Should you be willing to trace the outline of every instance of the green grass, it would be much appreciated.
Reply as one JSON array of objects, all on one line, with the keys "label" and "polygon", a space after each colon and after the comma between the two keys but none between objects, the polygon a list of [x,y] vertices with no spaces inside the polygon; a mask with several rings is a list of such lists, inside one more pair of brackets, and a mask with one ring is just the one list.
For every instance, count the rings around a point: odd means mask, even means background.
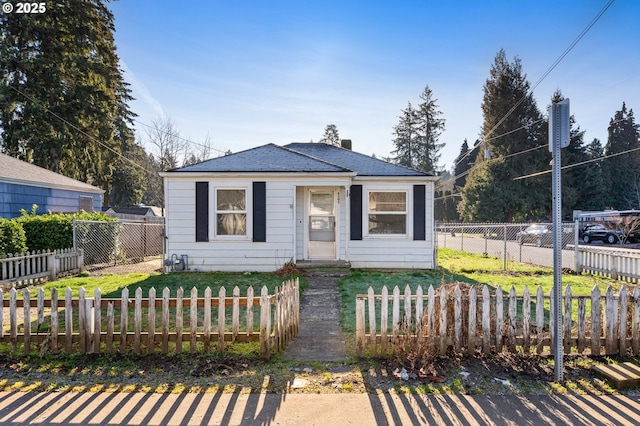
[{"label": "green grass", "polygon": [[[203,296],[206,288],[210,287],[212,291],[212,296],[217,296],[220,288],[225,287],[227,292],[227,296],[231,295],[234,287],[239,286],[241,296],[245,296],[248,288],[253,287],[255,295],[259,296],[262,286],[266,286],[272,294],[276,286],[280,286],[286,279],[273,274],[261,273],[246,274],[236,273],[207,273],[185,272],[170,274],[150,274],[134,273],[126,275],[107,275],[99,277],[80,277],[68,278],[46,283],[43,287],[45,293],[45,297],[49,297],[53,288],[58,288],[59,297],[64,297],[65,288],[70,288],[74,297],[78,297],[80,287],[85,289],[87,297],[92,297],[95,289],[100,289],[103,298],[120,298],[123,289],[128,288],[130,298],[134,295],[137,288],[141,288],[143,297],[147,298],[150,289],[155,288],[157,297],[161,297],[162,292],[165,287],[170,289],[170,297],[176,297],[178,288],[182,287],[186,297],[190,294],[192,288],[197,288],[199,297]],[[39,287],[30,289],[31,298],[35,297]],[[306,284],[306,280],[301,277],[300,284],[302,289]],[[21,290],[17,296],[21,297]]]},{"label": "green grass", "polygon": [[[442,283],[462,282],[472,285],[488,285],[492,290],[501,286],[504,293],[508,293],[513,285],[518,296],[522,295],[526,285],[534,298],[539,285],[547,296],[553,287],[553,269],[539,266],[509,261],[505,272],[503,260],[441,247],[438,251],[438,269],[421,271],[367,271],[355,270],[348,276],[340,280],[338,284],[342,303],[342,328],[348,333],[355,333],[355,300],[357,295],[367,293],[369,287],[373,288],[375,294],[381,294],[382,287],[386,286],[390,295],[395,285],[399,287],[400,293],[404,294],[405,287],[409,285],[414,295],[418,285],[422,286],[425,294],[431,284],[436,289]],[[580,275],[563,274],[562,280],[563,290],[569,285],[573,295],[588,296],[596,285],[604,296],[607,286],[610,286],[616,291],[625,283],[620,281],[588,274]],[[575,301],[573,312],[577,313],[577,301]],[[548,316],[548,300],[545,304],[545,311]],[[535,305],[532,305],[532,315],[535,315]],[[591,304],[587,301],[587,312]],[[518,312],[522,310],[519,305]]]}]

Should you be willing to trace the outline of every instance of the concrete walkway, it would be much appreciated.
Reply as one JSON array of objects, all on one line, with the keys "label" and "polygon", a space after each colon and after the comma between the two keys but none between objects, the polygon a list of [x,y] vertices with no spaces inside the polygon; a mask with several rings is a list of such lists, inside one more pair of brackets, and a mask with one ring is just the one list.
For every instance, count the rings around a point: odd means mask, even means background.
[{"label": "concrete walkway", "polygon": [[200,394],[102,393],[0,392],[0,424],[7,426],[22,425],[248,425],[423,425],[512,425],[516,426],[565,425],[637,425],[640,418],[640,402],[638,397],[557,395],[534,396],[432,395],[356,394],[253,394],[228,393]]},{"label": "concrete walkway", "polygon": [[302,361],[342,361],[346,360],[345,340],[340,326],[341,314],[339,294],[337,287],[337,282],[341,276],[345,276],[347,272],[318,272],[314,271],[309,274],[307,281],[308,285],[302,296],[300,303],[300,325],[299,332],[295,339],[289,343],[283,354],[283,359]]}]

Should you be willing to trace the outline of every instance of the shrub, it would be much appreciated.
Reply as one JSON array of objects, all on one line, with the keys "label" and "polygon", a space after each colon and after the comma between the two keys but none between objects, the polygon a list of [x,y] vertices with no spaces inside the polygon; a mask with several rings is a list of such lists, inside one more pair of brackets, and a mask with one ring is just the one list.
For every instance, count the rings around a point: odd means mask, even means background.
[{"label": "shrub", "polygon": [[4,218],[0,218],[0,255],[23,253],[27,251],[27,248],[25,232],[21,224]]},{"label": "shrub", "polygon": [[56,250],[69,248],[73,246],[73,219],[82,220],[94,220],[108,222],[113,222],[118,220],[99,212],[93,213],[82,212],[73,214],[54,214],[36,215],[37,205],[30,213],[22,210],[22,216],[13,220],[22,225],[25,233],[28,249],[32,251],[37,250]]}]

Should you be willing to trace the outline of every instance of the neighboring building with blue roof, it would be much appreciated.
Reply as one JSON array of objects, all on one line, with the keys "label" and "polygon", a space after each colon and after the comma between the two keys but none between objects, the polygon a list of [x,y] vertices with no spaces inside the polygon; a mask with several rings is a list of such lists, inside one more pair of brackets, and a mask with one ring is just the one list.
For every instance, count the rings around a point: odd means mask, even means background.
[{"label": "neighboring building with blue roof", "polygon": [[335,263],[348,264],[356,268],[387,268],[430,269],[435,267],[435,248],[433,202],[436,177],[343,148],[320,143],[293,143],[283,146],[270,144],[160,173],[165,182],[165,213],[167,228],[167,255],[188,255],[191,269],[207,271],[274,271],[291,260],[299,264]]},{"label": "neighboring building with blue roof", "polygon": [[0,217],[7,218],[21,216],[20,209],[30,212],[34,204],[38,205],[38,213],[55,212],[71,213],[82,210],[89,211],[100,211],[104,190],[20,160],[4,154],[0,154]]}]

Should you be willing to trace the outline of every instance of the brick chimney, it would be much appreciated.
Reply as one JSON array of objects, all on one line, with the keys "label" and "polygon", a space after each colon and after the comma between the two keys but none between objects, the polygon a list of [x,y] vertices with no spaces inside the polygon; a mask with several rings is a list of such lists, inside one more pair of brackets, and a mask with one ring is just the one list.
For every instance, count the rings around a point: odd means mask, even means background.
[{"label": "brick chimney", "polygon": [[341,147],[348,150],[352,150],[352,143],[351,139],[342,139],[341,142]]}]

